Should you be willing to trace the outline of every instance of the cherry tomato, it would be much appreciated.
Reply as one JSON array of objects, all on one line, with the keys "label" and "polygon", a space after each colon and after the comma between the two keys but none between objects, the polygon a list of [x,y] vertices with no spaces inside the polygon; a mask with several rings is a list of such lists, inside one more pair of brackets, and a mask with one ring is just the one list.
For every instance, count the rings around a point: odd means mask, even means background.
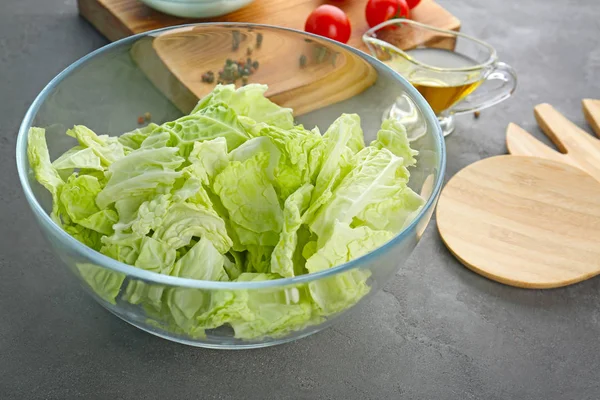
[{"label": "cherry tomato", "polygon": [[350,37],[351,31],[351,24],[346,14],[340,8],[326,4],[318,7],[310,14],[305,23],[305,31],[326,37],[346,44]]},{"label": "cherry tomato", "polygon": [[422,0],[406,0],[406,2],[410,10],[414,9],[421,1]]},{"label": "cherry tomato", "polygon": [[366,7],[366,18],[369,26],[372,27],[393,18],[409,18],[410,14],[409,7],[407,4],[406,0],[369,0]]}]

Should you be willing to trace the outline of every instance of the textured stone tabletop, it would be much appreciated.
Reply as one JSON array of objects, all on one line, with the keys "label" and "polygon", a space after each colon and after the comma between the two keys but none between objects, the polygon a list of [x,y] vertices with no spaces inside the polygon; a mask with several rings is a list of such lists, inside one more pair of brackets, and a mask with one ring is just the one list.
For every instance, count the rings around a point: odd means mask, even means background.
[{"label": "textured stone tabletop", "polygon": [[[0,14],[0,399],[357,399],[578,399],[600,399],[600,277],[566,288],[546,291],[520,290],[491,282],[465,269],[444,249],[433,220],[406,266],[376,295],[334,327],[294,343],[259,350],[231,352],[204,350],[171,343],[145,333],[112,316],[83,292],[50,250],[36,226],[17,180],[14,153],[17,130],[26,109],[45,84],[71,62],[106,43],[105,39],[77,15],[75,0],[2,0]],[[600,5],[597,0],[539,0],[517,1],[495,0],[443,0],[439,1],[463,21],[463,30],[495,45],[501,58],[516,68],[520,83],[514,98],[482,113],[480,118],[460,117],[457,131],[447,139],[449,177],[468,164],[485,157],[505,153],[504,131],[510,120],[541,136],[534,123],[532,107],[547,101],[583,126],[580,99],[600,96]]]}]

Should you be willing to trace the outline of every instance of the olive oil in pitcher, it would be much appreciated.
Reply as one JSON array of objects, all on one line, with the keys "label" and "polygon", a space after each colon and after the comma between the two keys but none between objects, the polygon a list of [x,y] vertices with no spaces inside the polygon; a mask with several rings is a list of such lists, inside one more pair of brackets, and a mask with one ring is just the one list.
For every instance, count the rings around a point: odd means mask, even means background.
[{"label": "olive oil in pitcher", "polygon": [[[448,109],[471,93],[479,86],[483,78],[482,73],[478,68],[473,71],[464,70],[456,71],[452,69],[475,67],[479,63],[464,55],[450,50],[435,48],[416,48],[405,52],[409,58],[398,55],[389,60],[388,64],[406,78],[425,98],[435,113],[439,114]],[[425,64],[422,68],[420,64]]]}]

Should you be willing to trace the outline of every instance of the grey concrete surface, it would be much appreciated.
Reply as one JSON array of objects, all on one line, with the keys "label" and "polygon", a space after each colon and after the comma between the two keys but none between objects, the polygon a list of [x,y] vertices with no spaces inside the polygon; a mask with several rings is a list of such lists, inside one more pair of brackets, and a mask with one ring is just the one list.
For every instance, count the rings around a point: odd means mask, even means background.
[{"label": "grey concrete surface", "polygon": [[[107,42],[77,15],[75,0],[2,0],[0,14],[0,399],[439,399],[600,399],[600,277],[562,289],[545,291],[521,290],[491,282],[465,269],[444,248],[433,221],[410,260],[384,290],[335,327],[295,343],[255,351],[221,352],[185,347],[145,334],[112,316],[89,298],[69,276],[41,237],[17,181],[14,152],[17,129],[30,102],[52,77],[73,61]],[[508,121],[516,122],[540,136],[535,125],[531,108],[539,102],[550,102],[575,121],[584,124],[579,101],[585,97],[600,97],[600,5],[597,0],[508,1],[504,0],[440,0],[463,20],[463,30],[496,45],[502,59],[517,68],[520,86],[513,99],[482,113],[478,121],[467,115],[459,119],[457,132],[448,139],[448,177],[475,160],[505,152],[504,131]]]}]

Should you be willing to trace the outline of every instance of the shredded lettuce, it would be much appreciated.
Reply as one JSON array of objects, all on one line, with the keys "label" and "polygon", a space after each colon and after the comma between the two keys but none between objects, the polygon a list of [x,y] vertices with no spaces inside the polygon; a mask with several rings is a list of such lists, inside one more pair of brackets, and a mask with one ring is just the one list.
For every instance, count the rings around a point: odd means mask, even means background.
[{"label": "shredded lettuce", "polygon": [[270,262],[271,268],[271,272],[276,273],[283,277],[294,277],[294,254],[296,250],[298,241],[298,236],[297,232],[302,225],[302,214],[309,205],[311,193],[313,189],[312,184],[305,184],[290,196],[286,199],[284,209],[284,221],[279,240],[273,251]]},{"label": "shredded lettuce", "polygon": [[234,110],[237,114],[250,119],[256,122],[263,122],[273,126],[285,129],[289,129],[293,128],[293,113],[291,109],[287,108],[282,108],[268,100],[264,95],[268,88],[266,85],[253,84],[245,86],[235,90],[235,85],[219,85],[208,95],[199,102],[192,112],[194,114],[201,112],[214,104],[222,103],[226,104]]},{"label": "shredded lettuce", "polygon": [[78,125],[67,131],[67,135],[71,136],[77,139],[81,147],[90,149],[100,160],[103,166],[108,166],[125,156],[125,151],[122,144],[118,140],[118,138],[103,135],[99,136],[87,127]]},{"label": "shredded lettuce", "polygon": [[242,245],[275,245],[278,235],[281,230],[283,218],[281,206],[273,185],[268,177],[268,170],[271,154],[267,152],[261,152],[242,162],[233,160],[215,179],[213,186],[214,191],[219,197],[223,205],[227,209],[231,223],[239,238]]},{"label": "shredded lettuce", "polygon": [[45,129],[34,127],[29,130],[28,137],[28,146],[27,153],[30,166],[34,173],[36,180],[50,192],[52,196],[53,203],[51,215],[52,219],[57,223],[62,224],[62,220],[60,215],[61,205],[59,198],[59,193],[65,183],[59,174],[56,168],[51,163],[45,136]]},{"label": "shredded lettuce", "polygon": [[404,160],[385,149],[380,150],[370,147],[359,152],[356,157],[362,160],[348,173],[335,190],[334,194],[320,209],[309,226],[314,233],[318,235],[320,241],[327,240],[330,236],[336,221],[349,224],[353,222],[354,218],[359,215],[370,216],[363,211],[368,207],[379,204],[389,199],[391,195],[406,187],[408,181],[409,173],[403,164]]},{"label": "shredded lettuce", "polygon": [[[410,145],[404,127],[396,120],[384,120],[375,140],[367,147],[357,114],[343,114],[321,135],[318,129],[309,130],[294,124],[292,110],[280,107],[264,97],[267,86],[251,84],[238,89],[231,85],[219,85],[197,105],[191,114],[161,125],[153,124],[117,136],[98,135],[85,126],[76,126],[66,132],[78,143],[51,163],[43,128],[32,128],[29,133],[28,158],[36,180],[53,195],[52,219],[81,243],[116,260],[147,271],[181,278],[210,281],[251,282],[281,279],[328,270],[366,254],[386,243],[411,221],[425,201],[407,186],[410,176],[409,168],[416,163],[418,154]],[[204,290],[147,283],[92,264],[77,264],[83,282],[101,298],[110,303],[122,302],[142,307],[148,317],[159,327],[192,337],[204,337],[209,330],[225,326],[233,328],[236,338],[249,340],[286,335],[351,307],[370,291],[370,271],[356,268],[303,284],[257,290]]]},{"label": "shredded lettuce", "polygon": [[406,128],[399,121],[391,119],[383,121],[381,128],[377,134],[377,139],[370,144],[370,146],[380,149],[385,148],[387,149],[397,156],[403,158],[405,167],[415,165],[418,152],[410,148],[409,140],[407,135]]}]

